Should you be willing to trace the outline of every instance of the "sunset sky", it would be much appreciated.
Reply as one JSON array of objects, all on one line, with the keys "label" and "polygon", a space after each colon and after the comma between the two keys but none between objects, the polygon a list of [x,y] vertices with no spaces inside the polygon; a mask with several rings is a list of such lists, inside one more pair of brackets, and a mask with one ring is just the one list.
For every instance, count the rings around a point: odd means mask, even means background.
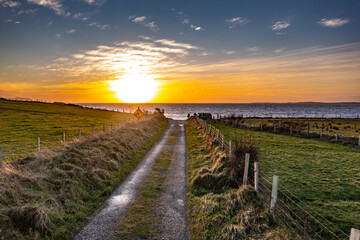
[{"label": "sunset sky", "polygon": [[331,102],[350,101],[360,103],[360,0],[312,0],[308,1],[234,0],[195,0],[189,1],[147,0],[0,0],[0,97],[19,97],[52,101],[77,102],[121,102],[121,92],[117,80],[132,81],[134,86],[143,94],[149,93],[151,88],[158,89],[151,102],[217,103],[284,102],[314,101]]}]

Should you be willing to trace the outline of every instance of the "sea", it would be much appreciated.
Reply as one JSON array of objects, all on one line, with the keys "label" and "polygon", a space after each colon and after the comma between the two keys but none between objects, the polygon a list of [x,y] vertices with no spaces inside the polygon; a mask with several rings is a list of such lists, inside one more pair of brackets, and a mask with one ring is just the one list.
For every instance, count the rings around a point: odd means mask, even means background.
[{"label": "sea", "polygon": [[211,113],[213,117],[234,115],[238,116],[249,117],[286,118],[297,118],[301,117],[310,118],[359,118],[360,114],[360,103],[243,103],[221,104],[213,103],[205,104],[203,103],[199,104],[183,103],[179,104],[175,103],[152,103],[136,104],[114,103],[81,103],[80,105],[84,107],[131,113],[135,111],[138,108],[144,111],[153,112],[157,108],[163,110],[166,117],[178,120],[183,120],[188,118],[188,115],[192,115],[195,113]]}]

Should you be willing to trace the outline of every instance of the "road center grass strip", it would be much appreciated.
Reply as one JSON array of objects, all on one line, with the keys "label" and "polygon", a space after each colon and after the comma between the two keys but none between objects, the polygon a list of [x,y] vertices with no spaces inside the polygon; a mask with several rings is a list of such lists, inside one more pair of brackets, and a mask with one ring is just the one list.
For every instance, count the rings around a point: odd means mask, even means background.
[{"label": "road center grass strip", "polygon": [[239,129],[219,124],[213,124],[224,134],[226,138],[235,141],[238,136],[248,134],[255,136],[256,140],[256,144],[259,150],[259,161],[262,174],[271,182],[271,177],[275,174],[279,176],[280,186],[288,189],[317,212],[333,223],[343,231],[349,234],[351,228],[360,228],[360,218],[359,214],[360,210],[360,153],[359,149],[347,146],[315,140],[298,138],[289,136],[262,132]]},{"label": "road center grass strip", "polygon": [[49,154],[43,153],[7,164],[0,171],[0,234],[3,239],[70,239],[101,205],[116,187],[129,174],[162,134],[169,122],[161,114],[149,120],[142,123],[139,131],[136,124],[114,131],[90,136],[63,148]]},{"label": "road center grass strip", "polygon": [[171,167],[174,160],[174,151],[163,151],[155,161],[151,173],[140,188],[137,198],[124,217],[118,224],[118,237],[121,239],[152,239],[156,234],[156,227],[159,222],[159,220],[154,210],[154,208],[166,185],[166,179],[167,177],[166,173]]}]

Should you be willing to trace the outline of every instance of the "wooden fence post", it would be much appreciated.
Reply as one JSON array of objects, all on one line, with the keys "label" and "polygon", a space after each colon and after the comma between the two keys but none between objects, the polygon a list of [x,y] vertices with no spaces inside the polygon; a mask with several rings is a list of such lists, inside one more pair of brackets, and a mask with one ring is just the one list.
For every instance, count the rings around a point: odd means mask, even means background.
[{"label": "wooden fence post", "polygon": [[310,128],[310,124],[308,122],[307,134],[307,138],[309,138]]},{"label": "wooden fence post", "polygon": [[[224,145],[225,139],[224,134],[222,134],[222,149],[224,149]],[[359,147],[360,145],[360,135],[359,137]]]},{"label": "wooden fence post", "polygon": [[233,141],[229,140],[229,157],[231,157],[232,151],[232,142]]},{"label": "wooden fence post", "polygon": [[217,130],[217,134],[216,139],[217,137],[217,143],[219,143],[220,134],[220,130],[218,128]]},{"label": "wooden fence post", "polygon": [[81,137],[81,129],[79,129],[79,137]]},{"label": "wooden fence post", "polygon": [[275,134],[276,130],[276,124],[274,124],[274,130],[273,130]]},{"label": "wooden fence post", "polygon": [[261,122],[260,129],[261,132],[263,130],[263,126]]},{"label": "wooden fence post", "polygon": [[353,228],[351,228],[351,231],[349,240],[360,240],[360,230]]},{"label": "wooden fence post", "polygon": [[258,162],[254,162],[254,185],[255,191],[258,191],[259,185],[259,166]]},{"label": "wooden fence post", "polygon": [[37,149],[39,153],[41,149],[40,148],[40,137],[38,137],[37,145]]},{"label": "wooden fence post", "polygon": [[358,146],[360,147],[360,136],[359,134]]},{"label": "wooden fence post", "polygon": [[2,167],[2,163],[3,155],[2,147],[0,145],[0,169]]},{"label": "wooden fence post", "polygon": [[320,139],[322,139],[322,134],[323,136],[322,128],[320,131]]},{"label": "wooden fence post", "polygon": [[336,131],[335,136],[336,143],[338,140],[338,135]]},{"label": "wooden fence post", "polygon": [[247,185],[248,181],[248,173],[249,165],[250,155],[251,154],[247,153],[245,155],[245,165],[243,179],[243,185]]},{"label": "wooden fence post", "polygon": [[292,135],[292,126],[290,126],[290,135]]},{"label": "wooden fence post", "polygon": [[273,217],[274,219],[275,217],[275,207],[277,199],[278,191],[278,176],[276,175],[274,175],[273,178],[272,190],[271,197],[270,209],[270,213]]},{"label": "wooden fence post", "polygon": [[64,131],[63,133],[63,144],[67,143],[66,142],[66,135]]}]

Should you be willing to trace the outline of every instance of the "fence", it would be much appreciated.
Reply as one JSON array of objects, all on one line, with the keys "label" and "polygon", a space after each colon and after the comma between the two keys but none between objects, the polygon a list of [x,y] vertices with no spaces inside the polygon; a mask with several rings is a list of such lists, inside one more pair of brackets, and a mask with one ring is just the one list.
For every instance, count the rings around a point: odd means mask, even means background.
[{"label": "fence", "polygon": [[[87,129],[91,129],[91,130],[88,135],[91,134],[108,131],[112,131],[120,128],[124,126],[125,124],[130,123],[135,123],[138,121],[133,117],[129,118],[125,118],[121,123],[119,119],[117,122],[112,122],[104,123],[100,125],[92,125]],[[76,136],[72,138],[68,138],[69,132],[62,132],[57,141],[60,141],[60,144],[63,145],[70,143],[70,142],[85,136],[81,129],[78,129],[76,134],[73,133],[72,136]],[[41,152],[43,148],[44,143],[44,139],[37,137],[37,139],[34,139],[34,151],[39,152]],[[0,168],[2,167],[2,163],[5,158],[5,154],[7,150],[7,149],[2,146],[0,146]],[[141,120],[142,121],[149,119],[150,115],[144,115]],[[26,152],[25,155],[27,155]]]},{"label": "fence", "polygon": [[[287,226],[293,238],[310,239],[349,239],[349,236],[343,231],[312,208],[290,191],[282,186],[281,185],[281,177],[274,175],[270,181],[271,177],[260,174],[259,162],[254,162],[254,178],[247,178],[249,169],[249,161],[250,155],[246,153],[243,184],[248,184],[254,186],[255,190],[259,193],[264,202],[270,203],[268,206],[270,214],[276,221],[280,221]],[[224,135],[216,128],[200,118],[196,117],[196,122],[205,132],[209,137],[218,139],[217,142],[227,154],[229,158],[232,153],[232,140],[226,140]],[[360,231],[352,227],[351,231],[350,240],[360,240]]]},{"label": "fence", "polygon": [[346,136],[340,135],[337,131],[333,134],[325,134],[321,128],[318,132],[311,131],[310,125],[309,123],[305,124],[299,124],[295,123],[291,124],[287,123],[274,123],[273,125],[269,125],[264,123],[256,124],[246,124],[243,122],[241,122],[242,118],[235,118],[221,117],[218,119],[214,119],[214,121],[220,123],[228,125],[239,128],[253,130],[270,132],[277,133],[288,134],[290,135],[323,140],[342,143],[349,144],[360,147],[360,135],[355,137]]}]

